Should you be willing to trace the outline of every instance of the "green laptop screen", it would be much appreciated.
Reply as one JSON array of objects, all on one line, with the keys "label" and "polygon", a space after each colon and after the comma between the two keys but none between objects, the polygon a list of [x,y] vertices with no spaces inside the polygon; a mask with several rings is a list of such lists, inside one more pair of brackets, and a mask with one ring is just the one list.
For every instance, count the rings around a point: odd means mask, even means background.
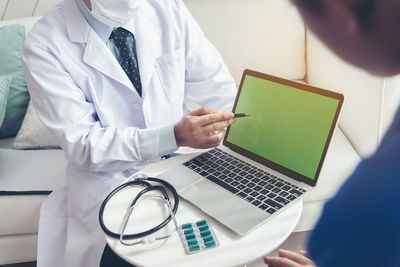
[{"label": "green laptop screen", "polygon": [[277,83],[253,76],[246,75],[244,79],[241,92],[236,105],[235,113],[246,113],[252,116],[238,119],[230,129],[226,141],[244,149],[313,180],[316,174],[340,100],[334,98]]}]

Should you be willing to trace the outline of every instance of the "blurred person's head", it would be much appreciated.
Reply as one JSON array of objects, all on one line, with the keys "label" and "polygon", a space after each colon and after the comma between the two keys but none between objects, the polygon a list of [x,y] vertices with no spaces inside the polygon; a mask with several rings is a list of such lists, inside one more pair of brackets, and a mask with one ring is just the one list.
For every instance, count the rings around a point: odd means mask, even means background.
[{"label": "blurred person's head", "polygon": [[343,59],[374,74],[386,76],[394,75],[400,73],[400,0],[291,0],[298,8],[307,26],[330,48]]}]

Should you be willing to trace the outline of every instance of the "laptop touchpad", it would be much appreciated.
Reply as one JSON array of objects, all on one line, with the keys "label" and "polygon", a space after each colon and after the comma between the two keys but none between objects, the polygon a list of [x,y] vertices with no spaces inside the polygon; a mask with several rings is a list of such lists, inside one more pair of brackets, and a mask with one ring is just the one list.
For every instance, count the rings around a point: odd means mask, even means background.
[{"label": "laptop touchpad", "polygon": [[229,192],[212,183],[205,179],[185,188],[179,192],[179,195],[191,202],[210,215],[239,234],[246,234],[249,230],[257,225],[268,217],[267,213],[240,199]]},{"label": "laptop touchpad", "polygon": [[172,184],[179,193],[181,189],[182,189],[204,178],[198,174],[187,168],[181,165],[178,166],[161,174],[156,177],[158,177]]}]

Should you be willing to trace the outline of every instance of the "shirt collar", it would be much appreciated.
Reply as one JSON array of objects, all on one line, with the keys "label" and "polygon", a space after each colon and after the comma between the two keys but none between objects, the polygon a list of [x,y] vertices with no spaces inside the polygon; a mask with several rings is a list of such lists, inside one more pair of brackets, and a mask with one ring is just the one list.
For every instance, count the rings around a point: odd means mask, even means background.
[{"label": "shirt collar", "polygon": [[81,11],[87,22],[104,42],[105,43],[107,43],[113,29],[113,27],[105,24],[101,22],[92,15],[85,4],[84,5],[83,0],[75,0],[78,6]]}]

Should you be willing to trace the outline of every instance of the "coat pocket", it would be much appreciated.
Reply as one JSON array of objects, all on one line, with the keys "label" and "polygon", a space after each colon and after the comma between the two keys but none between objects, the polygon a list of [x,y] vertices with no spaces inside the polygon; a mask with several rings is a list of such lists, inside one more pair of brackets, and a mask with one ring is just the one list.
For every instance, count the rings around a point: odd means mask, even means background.
[{"label": "coat pocket", "polygon": [[184,94],[185,76],[185,51],[183,47],[169,53],[163,55],[157,58],[155,64],[158,76],[163,89],[164,94],[169,103],[174,104],[178,104],[182,103]]}]

